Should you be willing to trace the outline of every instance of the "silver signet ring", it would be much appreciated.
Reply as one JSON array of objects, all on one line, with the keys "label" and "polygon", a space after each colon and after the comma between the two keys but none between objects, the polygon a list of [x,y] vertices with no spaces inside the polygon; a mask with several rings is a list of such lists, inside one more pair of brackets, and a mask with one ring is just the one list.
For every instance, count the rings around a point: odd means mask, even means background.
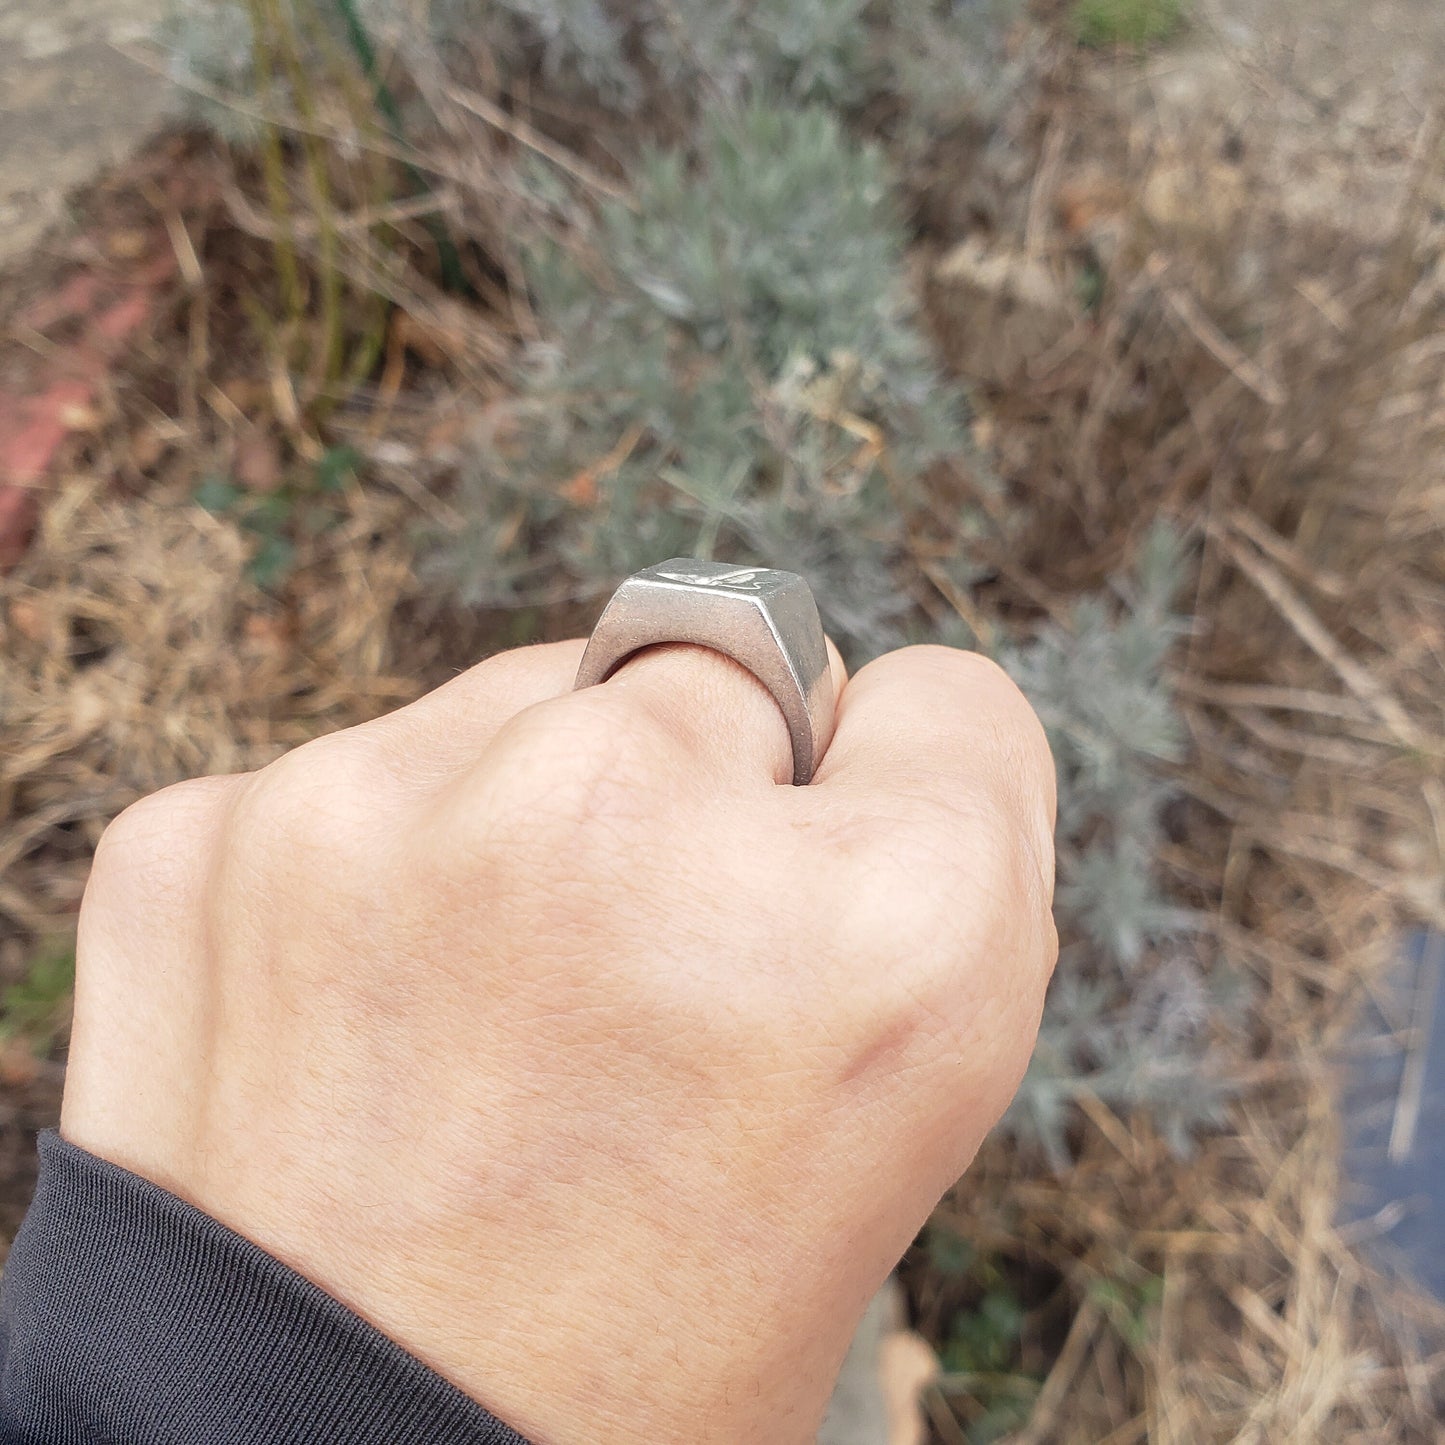
[{"label": "silver signet ring", "polygon": [[693,643],[727,655],[757,677],[777,701],[789,729],[794,759],[793,784],[809,783],[833,732],[836,698],[823,628],[811,590],[803,577],[787,571],[742,567],[688,558],[675,558],[635,573],[621,583],[603,611],[591,635],[573,687],[579,689],[601,683],[640,649],[664,643]]}]

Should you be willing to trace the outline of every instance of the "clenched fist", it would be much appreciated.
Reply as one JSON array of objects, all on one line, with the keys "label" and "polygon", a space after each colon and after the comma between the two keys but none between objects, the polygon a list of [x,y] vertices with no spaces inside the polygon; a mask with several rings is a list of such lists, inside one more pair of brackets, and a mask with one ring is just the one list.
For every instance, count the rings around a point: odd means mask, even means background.
[{"label": "clenched fist", "polygon": [[571,693],[581,642],[501,654],[395,714],[306,745],[254,774],[188,782],[136,804],[104,834],[81,915],[74,1036],[61,1131],[67,1138],[195,1203],[337,1297],[539,1445],[799,1445],[813,1439],[852,1331],[866,1303],[1009,1101],[1029,1057],[1056,948],[1051,920],[1053,771],[1041,728],[1016,688],[988,661],[941,647],[908,648],[871,663],[841,689],[835,738],[811,786],[792,787],[788,730],[768,693],[731,660],[693,646],[650,649],[601,686]]}]

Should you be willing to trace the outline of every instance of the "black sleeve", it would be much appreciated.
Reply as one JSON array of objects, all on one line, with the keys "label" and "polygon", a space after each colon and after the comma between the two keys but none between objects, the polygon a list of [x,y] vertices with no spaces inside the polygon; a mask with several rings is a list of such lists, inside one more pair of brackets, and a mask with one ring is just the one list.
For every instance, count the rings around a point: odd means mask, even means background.
[{"label": "black sleeve", "polygon": [[164,1190],[49,1133],[40,1136],[41,1169],[36,1195],[6,1264],[0,1294],[0,1441],[5,1445],[347,1445],[527,1445],[523,1438],[334,1299],[250,1242]]}]

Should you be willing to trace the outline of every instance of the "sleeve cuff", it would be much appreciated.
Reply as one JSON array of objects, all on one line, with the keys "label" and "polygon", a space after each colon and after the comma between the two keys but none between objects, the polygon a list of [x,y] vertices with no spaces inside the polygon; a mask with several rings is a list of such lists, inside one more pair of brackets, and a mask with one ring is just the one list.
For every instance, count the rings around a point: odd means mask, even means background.
[{"label": "sleeve cuff", "polygon": [[156,1185],[70,1144],[52,1130],[41,1136],[38,1190],[5,1267],[0,1303],[0,1440],[22,1445],[394,1445],[528,1445],[524,1439],[365,1321],[255,1245]]}]

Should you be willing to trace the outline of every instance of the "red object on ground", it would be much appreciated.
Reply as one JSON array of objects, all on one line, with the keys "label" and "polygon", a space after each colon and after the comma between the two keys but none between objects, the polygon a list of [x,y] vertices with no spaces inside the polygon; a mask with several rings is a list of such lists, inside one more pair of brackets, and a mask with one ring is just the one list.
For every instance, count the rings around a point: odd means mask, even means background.
[{"label": "red object on ground", "polygon": [[57,454],[70,432],[92,425],[99,385],[128,342],[153,314],[157,288],[176,274],[176,261],[163,236],[157,236],[158,251],[139,258],[126,275],[112,276],[85,269],[75,272],[52,294],[30,305],[18,320],[37,332],[78,319],[81,323],[79,335],[48,360],[38,377],[38,389],[21,395],[0,391],[0,570],[15,566],[29,545],[39,513],[39,496]]},{"label": "red object on ground", "polygon": [[31,486],[44,476],[57,450],[77,418],[88,412],[94,400],[95,386],[93,381],[80,378],[55,380],[41,392],[16,401],[0,394],[0,479],[11,486]]},{"label": "red object on ground", "polygon": [[22,487],[6,486],[0,488],[0,571],[7,571],[20,561],[29,545],[38,517],[38,500],[35,491]]}]

